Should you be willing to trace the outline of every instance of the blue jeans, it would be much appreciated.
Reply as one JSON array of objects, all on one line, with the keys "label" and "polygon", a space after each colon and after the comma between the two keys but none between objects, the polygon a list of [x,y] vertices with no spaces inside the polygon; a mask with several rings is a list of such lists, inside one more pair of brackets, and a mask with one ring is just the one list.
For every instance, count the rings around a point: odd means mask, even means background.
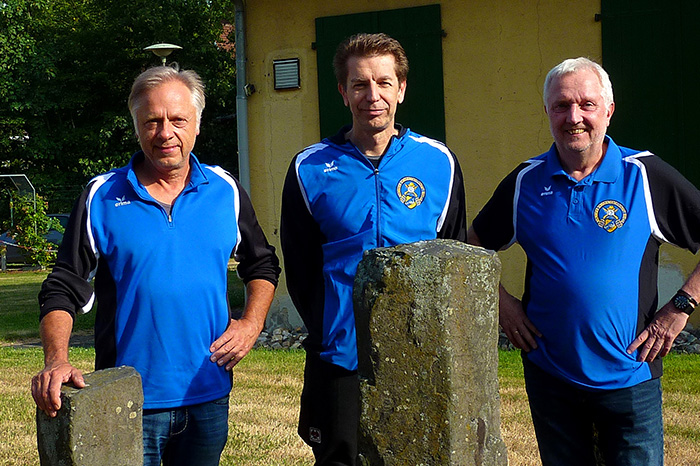
[{"label": "blue jeans", "polygon": [[596,464],[596,452],[605,462],[605,466],[663,466],[664,456],[661,385],[659,379],[653,379],[629,388],[613,390],[583,390],[547,373],[529,361],[524,354],[523,360],[527,393],[543,466],[591,466]]},{"label": "blue jeans", "polygon": [[220,399],[201,404],[177,408],[161,409],[147,409],[143,411],[144,466],[160,466],[162,460],[163,466],[192,465],[203,466],[218,465],[228,436],[228,407],[229,395]]}]

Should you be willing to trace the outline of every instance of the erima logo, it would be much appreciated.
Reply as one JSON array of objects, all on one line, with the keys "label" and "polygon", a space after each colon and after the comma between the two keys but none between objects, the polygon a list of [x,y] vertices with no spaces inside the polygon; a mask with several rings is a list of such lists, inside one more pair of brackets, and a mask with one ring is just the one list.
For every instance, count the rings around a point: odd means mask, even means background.
[{"label": "erima logo", "polygon": [[323,171],[325,172],[323,173],[328,173],[332,171],[338,170],[338,168],[339,167],[335,166],[335,161],[333,161],[329,163],[325,163],[326,167]]},{"label": "erima logo", "polygon": [[541,197],[544,196],[552,195],[553,193],[551,190],[551,184],[550,186],[546,186],[545,185],[544,190],[540,195]]},{"label": "erima logo", "polygon": [[322,441],[321,433],[321,429],[314,427],[310,427],[309,430],[309,441],[311,442],[320,444]]},{"label": "erima logo", "polygon": [[113,205],[116,207],[119,207],[127,205],[130,205],[131,202],[127,200],[126,201],[126,196],[122,196],[124,197],[118,197],[116,198],[117,202]]}]

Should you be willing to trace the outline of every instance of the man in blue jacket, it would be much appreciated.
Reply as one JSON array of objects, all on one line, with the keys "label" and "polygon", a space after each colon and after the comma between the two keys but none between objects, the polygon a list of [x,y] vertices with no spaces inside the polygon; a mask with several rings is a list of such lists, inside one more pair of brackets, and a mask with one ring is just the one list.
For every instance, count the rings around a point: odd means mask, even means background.
[{"label": "man in blue jacket", "polygon": [[[68,343],[75,315],[89,311],[96,297],[95,349],[97,369],[124,365],[133,366],[141,375],[144,394],[143,427],[144,465],[217,465],[227,439],[228,399],[232,384],[231,369],[249,352],[263,327],[280,272],[274,248],[269,245],[255,217],[249,197],[234,178],[219,167],[201,164],[192,153],[204,104],[204,86],[196,73],[165,66],[148,69],[135,80],[128,102],[141,148],[126,166],[96,177],[89,183],[73,209],[55,267],[40,291],[41,331],[46,367],[32,380],[32,394],[39,408],[54,417],[61,405],[60,384],[70,382],[81,388],[85,385],[81,373],[68,361]],[[241,319],[231,319],[227,296],[227,265],[232,254],[239,262],[238,273],[246,285],[246,305]],[[90,283],[94,276],[94,292]]]},{"label": "man in blue jacket", "polygon": [[396,108],[405,98],[408,64],[404,50],[397,41],[383,34],[359,34],[348,39],[340,45],[333,61],[339,91],[352,116],[352,125],[343,128],[334,136],[306,148],[295,156],[290,166],[283,190],[281,236],[288,290],[309,332],[305,345],[307,354],[298,433],[313,449],[317,465],[356,465],[359,416],[359,383],[357,373],[357,352],[352,297],[353,280],[364,250],[438,238],[466,241],[466,213],[462,175],[456,158],[444,144],[413,132],[395,122]]},{"label": "man in blue jacket", "polygon": [[696,252],[700,249],[700,192],[676,170],[652,153],[618,146],[606,133],[615,108],[611,82],[603,67],[585,58],[566,60],[549,71],[544,84],[544,104],[554,142],[550,150],[521,164],[505,178],[469,229],[469,242],[497,251],[518,242],[526,253],[528,266],[522,302],[500,288],[499,323],[512,343],[523,351],[525,381],[542,463],[546,466],[594,466],[594,430],[597,434],[599,450],[606,465],[663,466],[663,433],[661,387],[661,358],[666,355],[700,298],[700,270],[696,269],[671,300],[658,309],[657,283],[659,246],[663,241]]}]

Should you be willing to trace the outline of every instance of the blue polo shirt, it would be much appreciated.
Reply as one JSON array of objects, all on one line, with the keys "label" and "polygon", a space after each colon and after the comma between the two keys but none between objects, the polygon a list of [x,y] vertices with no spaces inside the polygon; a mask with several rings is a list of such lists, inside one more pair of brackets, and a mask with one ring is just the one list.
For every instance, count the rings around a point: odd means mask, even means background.
[{"label": "blue polo shirt", "polygon": [[700,197],[697,190],[675,170],[652,154],[619,147],[608,137],[608,149],[600,166],[583,180],[576,181],[563,170],[554,144],[549,151],[522,164],[503,181],[492,198],[474,221],[474,229],[485,247],[497,250],[518,242],[526,253],[528,260],[523,304],[529,318],[543,335],[537,342],[539,347],[526,355],[531,361],[549,373],[584,388],[597,389],[614,389],[632,386],[661,374],[660,362],[651,364],[636,361],[637,354],[628,354],[625,350],[650,321],[658,306],[657,279],[658,249],[661,242],[671,242],[694,252],[698,250],[700,231],[689,226],[700,226]]}]

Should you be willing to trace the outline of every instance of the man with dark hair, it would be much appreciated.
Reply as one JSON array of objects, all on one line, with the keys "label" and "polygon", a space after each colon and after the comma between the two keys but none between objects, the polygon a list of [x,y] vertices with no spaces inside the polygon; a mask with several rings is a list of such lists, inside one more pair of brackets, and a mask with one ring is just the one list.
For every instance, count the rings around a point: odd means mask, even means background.
[{"label": "man with dark hair", "polygon": [[521,164],[501,182],[490,200],[474,220],[467,241],[497,251],[518,241],[527,256],[528,266],[522,302],[500,288],[499,323],[512,343],[522,351],[526,387],[543,466],[595,466],[595,437],[606,466],[627,465],[663,466],[663,443],[661,383],[661,358],[668,353],[700,297],[700,271],[697,267],[673,299],[657,310],[658,246],[664,241],[697,252],[700,247],[700,192],[670,165],[651,153],[618,146],[606,133],[615,108],[610,78],[600,65],[585,58],[568,59],[552,69],[544,80],[544,104],[554,142],[549,151]]},{"label": "man with dark hair", "polygon": [[295,156],[290,166],[283,191],[281,233],[287,284],[291,297],[309,332],[305,347],[307,354],[298,433],[313,449],[317,465],[356,465],[359,416],[359,382],[357,374],[357,352],[352,297],[353,280],[364,250],[438,238],[466,241],[466,218],[463,180],[457,159],[444,144],[415,133],[395,122],[396,107],[404,100],[408,67],[405,52],[398,42],[384,34],[358,34],[340,44],[334,61],[339,91],[352,116],[352,125],[344,127],[334,136],[306,148]]},{"label": "man with dark hair", "polygon": [[[144,465],[217,465],[228,436],[228,399],[232,384],[231,369],[249,352],[264,325],[280,272],[274,248],[269,245],[256,219],[250,200],[237,181],[221,168],[200,163],[192,153],[204,104],[204,86],[196,73],[163,66],[147,70],[136,79],[128,102],[141,148],[128,165],[92,179],[73,209],[54,269],[43,284],[39,297],[45,368],[32,379],[32,395],[38,407],[53,417],[61,407],[60,384],[69,382],[84,388],[83,376],[68,360],[69,339],[75,314],[88,312],[97,298],[95,333],[96,369],[126,365],[134,367],[141,375],[144,395],[143,428]],[[241,319],[231,319],[227,296],[227,265],[232,254],[239,262],[237,272],[246,284],[246,305]],[[95,277],[94,292],[89,282]]]},{"label": "man with dark hair", "polygon": [[409,69],[408,59],[404,50],[400,43],[385,34],[359,34],[351,37],[341,44],[334,57],[333,64],[335,76],[338,83],[345,83],[348,77],[348,71],[349,65],[348,61],[350,57],[366,57],[386,55],[391,55],[394,59],[394,65],[396,76],[399,82],[406,82]]}]

